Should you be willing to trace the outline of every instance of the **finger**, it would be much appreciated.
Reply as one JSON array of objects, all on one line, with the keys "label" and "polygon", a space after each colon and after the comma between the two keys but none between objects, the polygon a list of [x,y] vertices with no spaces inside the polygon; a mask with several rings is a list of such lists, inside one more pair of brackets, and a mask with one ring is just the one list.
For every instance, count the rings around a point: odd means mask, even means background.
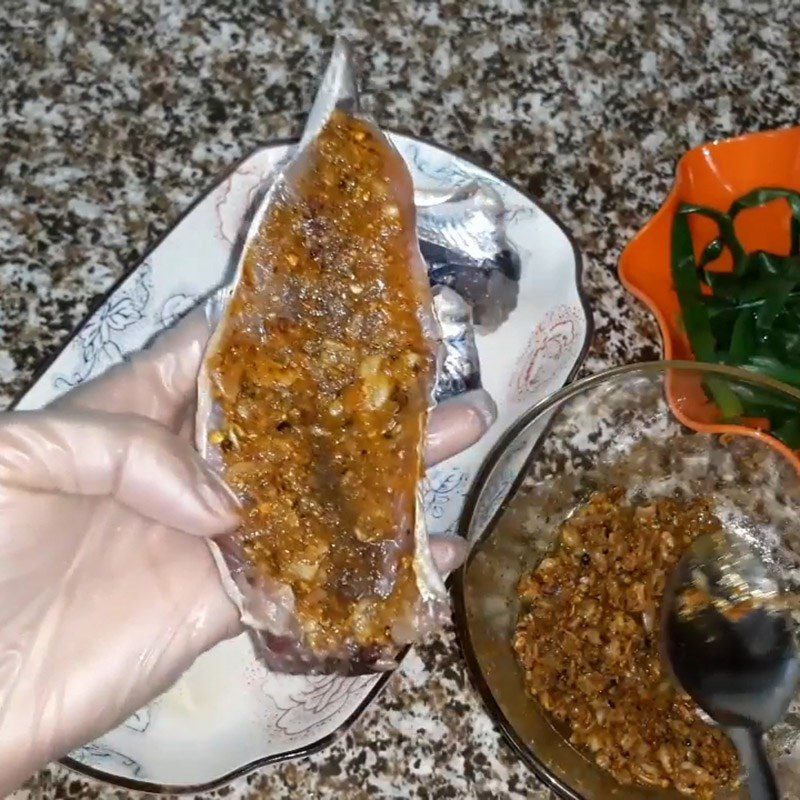
[{"label": "finger", "polygon": [[446,534],[430,535],[429,544],[432,556],[438,572],[444,577],[457,568],[464,562],[468,549],[467,543],[462,537]]},{"label": "finger", "polygon": [[198,372],[210,331],[203,307],[197,307],[176,325],[159,335],[148,348],[137,353],[128,360],[111,368],[101,376],[79,386],[52,404],[50,408],[93,409],[122,414],[136,413],[173,428],[178,424],[187,403],[196,390]]},{"label": "finger", "polygon": [[497,416],[496,404],[484,389],[477,389],[445,401],[437,406],[431,413],[426,443],[426,463],[430,466],[440,462],[466,449],[478,441],[493,423]]},{"label": "finger", "polygon": [[198,535],[211,536],[232,530],[238,523],[237,506],[232,494],[220,479],[209,470],[188,442],[181,440],[166,428],[142,417],[83,411],[38,411],[0,414],[0,485],[36,492],[49,492],[112,497],[144,516],[162,524]]}]

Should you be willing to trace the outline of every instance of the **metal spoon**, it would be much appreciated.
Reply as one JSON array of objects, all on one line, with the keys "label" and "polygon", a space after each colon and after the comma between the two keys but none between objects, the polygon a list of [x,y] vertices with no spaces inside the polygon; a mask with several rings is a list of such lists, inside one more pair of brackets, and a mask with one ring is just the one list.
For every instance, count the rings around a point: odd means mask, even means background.
[{"label": "metal spoon", "polygon": [[778,800],[779,795],[775,776],[764,749],[763,735],[782,718],[794,694],[800,670],[790,616],[780,601],[781,587],[768,573],[762,561],[741,542],[721,533],[698,536],[673,571],[666,591],[662,613],[664,648],[672,672],[684,689],[705,712],[728,733],[746,770],[750,800]]}]

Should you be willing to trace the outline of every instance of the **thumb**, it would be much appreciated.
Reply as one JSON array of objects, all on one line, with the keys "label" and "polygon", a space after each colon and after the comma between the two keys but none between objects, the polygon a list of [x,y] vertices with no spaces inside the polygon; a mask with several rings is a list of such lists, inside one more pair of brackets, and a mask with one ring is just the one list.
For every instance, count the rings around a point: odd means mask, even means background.
[{"label": "thumb", "polygon": [[238,522],[236,501],[221,479],[214,475],[190,446],[161,425],[143,417],[92,411],[64,411],[15,412],[0,415],[0,485],[35,492],[58,492],[77,495],[109,496],[144,516],[165,525],[198,535],[210,536],[231,530]]}]

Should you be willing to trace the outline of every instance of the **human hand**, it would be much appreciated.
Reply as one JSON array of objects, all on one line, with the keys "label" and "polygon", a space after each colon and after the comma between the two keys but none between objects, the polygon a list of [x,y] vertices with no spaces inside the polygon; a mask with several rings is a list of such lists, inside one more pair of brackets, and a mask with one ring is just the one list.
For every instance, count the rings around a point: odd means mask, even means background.
[{"label": "human hand", "polygon": [[[37,768],[107,731],[170,686],[200,653],[241,630],[237,611],[225,593],[205,538],[231,532],[237,524],[236,504],[220,480],[202,462],[190,445],[197,372],[209,332],[203,314],[197,310],[145,351],[68,394],[43,411],[0,414],[0,797],[8,793]],[[427,461],[434,464],[477,441],[491,422],[492,402],[481,392],[439,407],[430,419]],[[433,540],[434,559],[442,572],[450,571],[463,558],[463,543],[454,536]]]}]

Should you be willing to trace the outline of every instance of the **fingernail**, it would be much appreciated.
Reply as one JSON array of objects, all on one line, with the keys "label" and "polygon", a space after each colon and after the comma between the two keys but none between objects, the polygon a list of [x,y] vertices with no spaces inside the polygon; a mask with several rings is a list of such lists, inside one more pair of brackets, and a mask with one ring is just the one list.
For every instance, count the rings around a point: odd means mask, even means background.
[{"label": "fingernail", "polygon": [[481,435],[486,432],[496,420],[498,414],[497,407],[493,399],[485,389],[480,388],[452,398],[444,403],[456,406],[461,406],[474,412],[480,420],[482,425]]},{"label": "fingernail", "polygon": [[491,396],[483,389],[477,389],[445,401],[437,406],[432,416],[428,434],[428,463],[434,463],[443,460],[469,447],[480,439],[497,418],[497,408]]},{"label": "fingernail", "polygon": [[468,549],[467,543],[462,537],[446,534],[439,534],[430,537],[430,547],[432,556],[439,573],[443,576],[451,572],[464,562]]},{"label": "fingernail", "polygon": [[220,475],[204,464],[203,469],[205,482],[201,490],[208,506],[212,512],[237,519],[241,516],[242,507],[236,495]]}]

